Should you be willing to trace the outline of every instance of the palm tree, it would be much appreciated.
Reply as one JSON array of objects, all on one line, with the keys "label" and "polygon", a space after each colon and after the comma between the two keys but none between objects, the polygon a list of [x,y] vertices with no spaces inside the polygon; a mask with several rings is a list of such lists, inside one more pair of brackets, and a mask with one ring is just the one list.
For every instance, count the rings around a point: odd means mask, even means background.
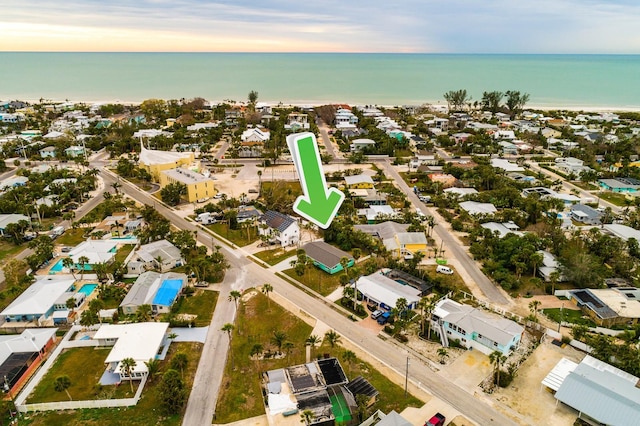
[{"label": "palm tree", "polygon": [[261,195],[261,177],[263,173],[261,170],[258,170],[257,173],[259,181],[258,196],[259,198]]},{"label": "palm tree", "polygon": [[279,355],[282,351],[282,348],[284,344],[287,340],[287,336],[285,332],[279,330],[275,330],[271,338],[271,343],[275,346],[277,347]]},{"label": "palm tree", "polygon": [[129,378],[131,389],[132,394],[133,392],[133,387],[132,380],[133,382],[132,372],[133,368],[137,365],[137,363],[134,359],[129,357],[122,360],[121,361],[121,366],[120,367],[122,371],[124,369],[125,374],[129,377]]},{"label": "palm tree", "polygon": [[116,195],[120,194],[119,193],[119,188],[120,188],[123,186],[117,181],[113,183],[112,182],[111,186],[114,190]]},{"label": "palm tree", "polygon": [[318,345],[321,341],[321,339],[316,335],[310,335],[305,341],[305,346],[309,346],[311,350],[311,357],[313,357],[314,350],[317,344]]},{"label": "palm tree", "polygon": [[338,344],[341,342],[341,336],[333,330],[330,330],[325,333],[325,339],[329,344],[332,349]]},{"label": "palm tree", "polygon": [[184,379],[183,375],[184,371],[184,369],[188,364],[188,359],[187,355],[183,352],[177,352],[172,359],[171,364],[171,368],[175,369],[179,369],[181,373],[181,378]]},{"label": "palm tree", "polygon": [[269,293],[273,291],[273,287],[271,284],[267,283],[264,283],[262,287],[262,294],[263,292],[266,296],[268,301],[268,308],[270,311],[270,300]]},{"label": "palm tree", "polygon": [[62,262],[63,267],[69,269],[74,279],[75,281],[76,279],[76,275],[75,277],[74,270],[75,264],[73,260],[69,257],[67,257],[63,259]]},{"label": "palm tree", "polygon": [[260,362],[260,357],[264,350],[264,349],[263,345],[259,343],[255,343],[252,347],[250,353],[251,358],[255,357],[256,363],[258,367],[258,371],[259,370]]},{"label": "palm tree", "polygon": [[537,312],[538,308],[541,304],[542,303],[538,300],[533,300],[528,305],[530,310],[533,315],[534,319],[534,321],[537,321]]},{"label": "palm tree", "polygon": [[231,357],[232,365],[232,369],[234,369],[234,363],[233,352],[231,343],[232,333],[235,327],[232,323],[225,323],[221,329],[221,331],[223,331],[227,333],[229,341],[229,350]]},{"label": "palm tree", "polygon": [[147,368],[149,380],[149,382],[152,382],[154,377],[159,373],[160,365],[160,360],[151,358],[147,361],[145,361],[145,364]]},{"label": "palm tree", "polygon": [[152,313],[152,309],[151,305],[147,304],[144,304],[139,306],[136,312],[136,321],[139,322],[146,322],[151,320]]},{"label": "palm tree", "polygon": [[78,262],[80,266],[81,270],[81,280],[83,280],[83,278],[85,270],[85,264],[86,266],[89,262],[89,258],[85,256],[81,256],[80,258],[79,256]]},{"label": "palm tree", "polygon": [[68,389],[71,384],[70,378],[66,375],[62,375],[64,376],[59,376],[55,379],[54,386],[55,391],[60,392],[65,391],[69,399],[69,400],[73,400],[68,391]]},{"label": "palm tree", "polygon": [[116,231],[116,236],[118,237],[120,236],[120,232],[119,229],[122,225],[117,221],[116,221],[110,226],[110,230],[113,231],[114,227]]},{"label": "palm tree", "polygon": [[282,348],[283,350],[286,354],[287,360],[289,357],[290,353],[295,346],[293,342],[289,341],[287,341],[283,343]]},{"label": "palm tree", "polygon": [[444,348],[439,348],[437,351],[437,356],[438,354],[440,364],[445,364],[446,360],[449,356],[447,349],[443,347]]},{"label": "palm tree", "polygon": [[495,365],[494,375],[495,381],[497,386],[499,386],[500,372],[500,366],[506,361],[507,357],[503,355],[503,353],[495,349],[489,356],[490,362]]},{"label": "palm tree", "polygon": [[233,301],[237,311],[238,307],[238,299],[242,296],[241,292],[240,292],[236,290],[232,290],[229,295],[228,298],[229,301]]},{"label": "palm tree", "polygon": [[301,423],[304,423],[308,426],[315,417],[315,415],[313,411],[307,409],[302,412],[300,416],[301,416]]},{"label": "palm tree", "polygon": [[356,356],[354,352],[350,350],[345,350],[343,354],[343,360],[347,363],[349,374],[351,374],[351,367],[352,363],[356,361]]}]

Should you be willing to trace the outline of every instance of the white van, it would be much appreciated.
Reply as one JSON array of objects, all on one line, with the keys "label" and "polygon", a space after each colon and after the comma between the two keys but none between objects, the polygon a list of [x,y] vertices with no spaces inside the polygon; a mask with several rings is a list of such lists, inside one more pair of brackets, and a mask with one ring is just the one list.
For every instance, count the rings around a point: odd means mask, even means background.
[{"label": "white van", "polygon": [[440,265],[438,265],[436,269],[436,272],[448,275],[452,275],[454,272],[451,268],[446,266]]}]

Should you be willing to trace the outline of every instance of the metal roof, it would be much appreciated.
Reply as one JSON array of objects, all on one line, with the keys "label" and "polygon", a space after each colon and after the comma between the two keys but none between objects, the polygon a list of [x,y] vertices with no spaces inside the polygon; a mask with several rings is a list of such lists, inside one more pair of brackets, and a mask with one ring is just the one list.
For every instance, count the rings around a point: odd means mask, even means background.
[{"label": "metal roof", "polygon": [[637,386],[639,379],[612,366],[587,355],[583,360],[566,378],[555,395],[558,400],[589,416],[599,422],[614,426],[636,426],[640,417],[640,390]]}]

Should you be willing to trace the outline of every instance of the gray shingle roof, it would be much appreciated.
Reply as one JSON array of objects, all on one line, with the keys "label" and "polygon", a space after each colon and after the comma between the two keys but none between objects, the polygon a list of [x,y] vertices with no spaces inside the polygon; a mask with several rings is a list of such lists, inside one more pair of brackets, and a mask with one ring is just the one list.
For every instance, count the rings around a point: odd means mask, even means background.
[{"label": "gray shingle roof", "polygon": [[308,257],[330,268],[333,268],[340,263],[340,259],[344,257],[352,260],[352,256],[348,253],[341,250],[322,241],[308,243],[302,247]]}]

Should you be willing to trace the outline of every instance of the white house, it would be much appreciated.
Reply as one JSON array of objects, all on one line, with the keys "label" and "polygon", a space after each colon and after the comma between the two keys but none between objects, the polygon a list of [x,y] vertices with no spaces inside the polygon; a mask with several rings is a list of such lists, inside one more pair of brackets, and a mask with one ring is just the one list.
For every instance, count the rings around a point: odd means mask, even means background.
[{"label": "white house", "polygon": [[163,240],[156,241],[140,246],[127,266],[129,274],[139,274],[151,269],[157,268],[162,272],[166,272],[176,267],[184,265],[184,262],[180,250],[168,241],[163,239]]},{"label": "white house", "polygon": [[170,272],[163,274],[151,271],[147,271],[140,275],[123,300],[120,305],[124,314],[128,315],[135,314],[141,305],[150,305],[153,314],[164,313],[168,313],[187,283],[187,276],[184,274]]},{"label": "white house", "polygon": [[287,115],[287,122],[284,126],[285,130],[290,130],[296,132],[303,130],[308,130],[310,127],[307,114],[294,112]]},{"label": "white house", "polygon": [[271,210],[266,212],[260,217],[259,222],[258,231],[260,235],[265,235],[269,237],[271,241],[276,241],[283,247],[297,244],[300,239],[300,230],[298,222],[290,216]]},{"label": "white house", "polygon": [[71,275],[59,275],[52,276],[37,276],[36,281],[30,286],[0,313],[0,319],[9,322],[35,322],[39,325],[51,317],[55,309],[55,305],[59,298],[64,294],[72,291],[75,280]]},{"label": "white house", "polygon": [[361,151],[369,147],[375,146],[375,141],[371,140],[373,139],[359,138],[361,139],[356,139],[351,141],[350,147],[350,151],[353,152],[357,151]]},{"label": "white house", "polygon": [[[119,375],[120,380],[140,380],[149,373],[145,362],[156,358],[165,338],[169,323],[143,322],[144,323],[121,324],[102,324],[93,337],[93,339],[98,341],[100,346],[114,346],[105,360],[108,372]],[[129,375],[123,366],[122,361],[127,358],[132,358],[136,363]]]},{"label": "white house", "polygon": [[466,201],[459,203],[460,208],[466,211],[472,215],[484,215],[493,214],[497,212],[496,207],[491,203],[484,203],[472,201]]},{"label": "white house", "polygon": [[71,259],[77,264],[80,264],[79,260],[82,256],[88,258],[88,264],[109,263],[115,256],[118,243],[112,240],[87,240],[72,249],[68,254]]},{"label": "white house", "polygon": [[458,339],[462,346],[479,350],[487,355],[497,350],[506,355],[518,347],[525,328],[515,322],[504,318],[487,314],[481,310],[468,305],[464,305],[446,298],[437,303],[432,313],[432,328],[440,335],[443,346],[448,346],[449,339]]},{"label": "white house", "polygon": [[403,285],[388,277],[379,272],[369,275],[360,277],[355,284],[357,291],[363,294],[365,300],[373,303],[389,310],[395,307],[398,299],[403,298],[406,300],[408,309],[414,309],[420,300],[420,295],[421,291],[409,285]]},{"label": "white house", "polygon": [[241,142],[259,142],[264,143],[270,139],[270,133],[267,129],[251,128],[244,131],[241,136]]},{"label": "white house", "polygon": [[524,171],[524,168],[516,164],[504,159],[494,158],[490,162],[492,167],[501,169],[507,172],[520,172]]}]

